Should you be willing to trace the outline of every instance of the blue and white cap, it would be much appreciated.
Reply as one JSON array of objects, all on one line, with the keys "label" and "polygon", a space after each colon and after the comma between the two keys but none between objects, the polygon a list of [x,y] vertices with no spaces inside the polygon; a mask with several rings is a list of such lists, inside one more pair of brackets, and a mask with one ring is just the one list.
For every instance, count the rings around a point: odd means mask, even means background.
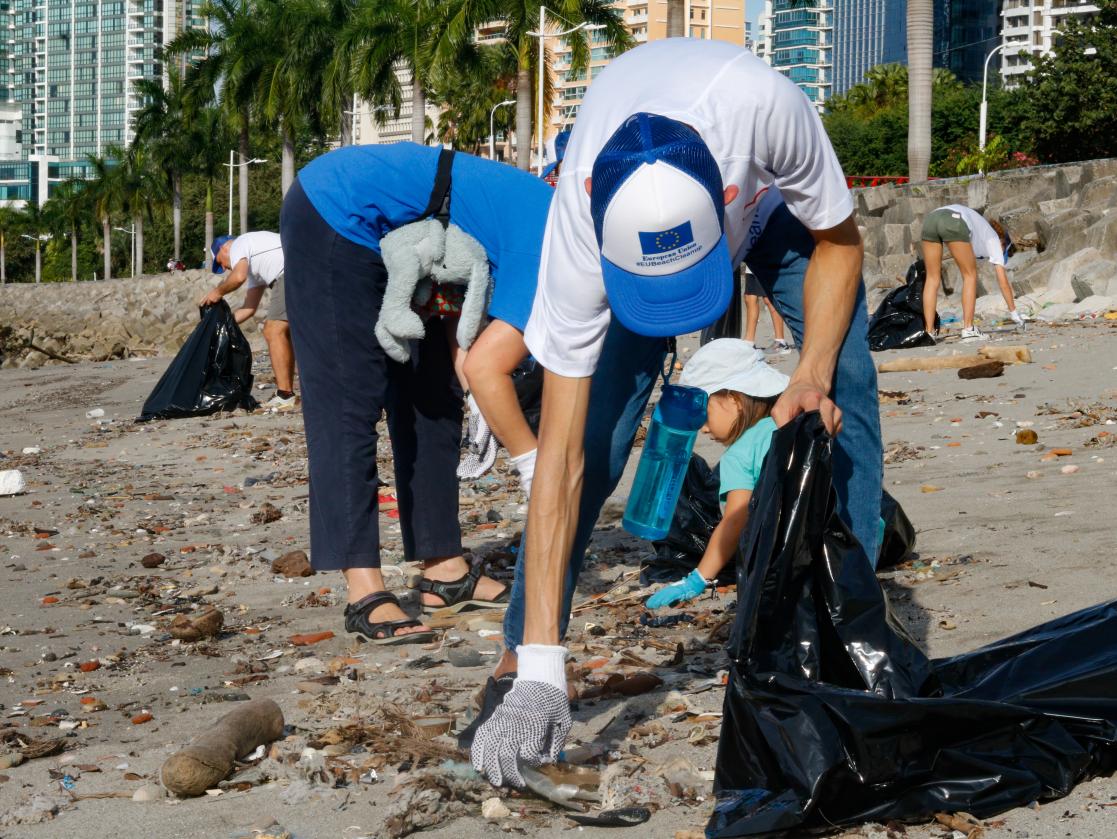
[{"label": "blue and white cap", "polygon": [[654,114],[638,113],[628,117],[602,148],[592,168],[591,211],[600,250],[605,290],[613,313],[627,329],[646,336],[672,336],[700,329],[715,321],[728,307],[732,293],[732,267],[724,232],[724,200],[719,166],[700,136],[686,124]]}]

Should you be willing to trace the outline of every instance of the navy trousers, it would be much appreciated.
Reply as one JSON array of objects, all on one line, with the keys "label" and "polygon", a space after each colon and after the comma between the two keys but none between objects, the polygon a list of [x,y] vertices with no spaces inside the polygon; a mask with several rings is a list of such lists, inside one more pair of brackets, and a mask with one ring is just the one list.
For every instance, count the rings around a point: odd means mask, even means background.
[{"label": "navy trousers", "polygon": [[458,464],[463,413],[463,395],[454,372],[449,343],[441,319],[430,319],[423,340],[412,342],[410,363],[400,364],[387,357],[373,333],[388,278],[381,255],[338,234],[319,215],[296,180],[284,200],[280,224],[284,256],[288,315],[301,383],[309,465],[311,562],[318,571],[380,566],[376,423],[385,412],[391,441],[404,550],[407,559],[420,560],[460,555],[462,550],[458,511]]}]

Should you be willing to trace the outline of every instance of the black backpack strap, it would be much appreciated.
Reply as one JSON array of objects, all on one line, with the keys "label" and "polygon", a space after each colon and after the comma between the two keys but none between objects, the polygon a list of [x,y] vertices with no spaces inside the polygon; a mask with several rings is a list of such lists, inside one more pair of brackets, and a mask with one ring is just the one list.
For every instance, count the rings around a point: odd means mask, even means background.
[{"label": "black backpack strap", "polygon": [[451,170],[455,150],[444,148],[440,151],[434,183],[428,204],[420,218],[435,217],[445,228],[450,223]]}]

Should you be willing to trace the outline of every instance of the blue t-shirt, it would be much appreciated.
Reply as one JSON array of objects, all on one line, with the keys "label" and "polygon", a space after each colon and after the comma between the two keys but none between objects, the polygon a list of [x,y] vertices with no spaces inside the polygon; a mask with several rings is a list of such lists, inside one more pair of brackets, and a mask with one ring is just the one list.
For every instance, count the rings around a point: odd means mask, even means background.
[{"label": "blue t-shirt", "polygon": [[[536,288],[544,230],[553,189],[543,181],[511,166],[457,151],[453,160],[449,219],[485,247],[495,281],[488,314],[524,331],[530,314]],[[389,145],[346,146],[317,157],[299,172],[299,181],[310,202],[328,225],[348,240],[378,252],[380,237],[401,226],[417,220],[426,208],[432,192],[440,149],[403,142]]]},{"label": "blue t-shirt", "polygon": [[729,492],[736,490],[745,490],[752,491],[755,487],[771,444],[771,439],[778,427],[771,417],[766,417],[745,431],[740,438],[727,448],[719,463],[720,484],[719,489],[719,498],[724,503]]}]

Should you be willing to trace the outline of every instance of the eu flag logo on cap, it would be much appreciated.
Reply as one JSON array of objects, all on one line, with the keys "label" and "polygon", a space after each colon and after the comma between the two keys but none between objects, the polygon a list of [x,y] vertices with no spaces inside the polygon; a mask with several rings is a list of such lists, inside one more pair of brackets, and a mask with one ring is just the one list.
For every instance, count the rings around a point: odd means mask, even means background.
[{"label": "eu flag logo on cap", "polygon": [[645,256],[666,253],[692,243],[694,239],[690,220],[667,230],[656,232],[645,232],[641,231],[638,233],[642,252]]}]

